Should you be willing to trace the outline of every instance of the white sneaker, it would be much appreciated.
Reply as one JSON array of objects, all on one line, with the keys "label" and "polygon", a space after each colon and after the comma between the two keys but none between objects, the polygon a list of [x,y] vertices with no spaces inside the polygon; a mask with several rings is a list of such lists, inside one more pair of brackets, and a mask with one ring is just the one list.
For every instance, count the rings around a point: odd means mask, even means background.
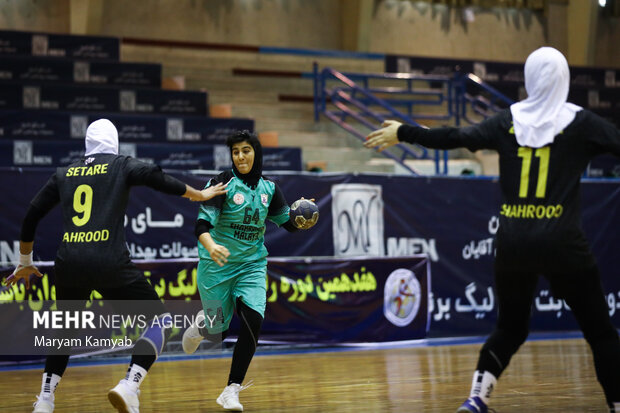
[{"label": "white sneaker", "polygon": [[34,409],[32,413],[53,413],[54,409],[54,404],[51,400],[44,397],[36,396],[38,401],[33,404]]},{"label": "white sneaker", "polygon": [[128,385],[124,383],[124,378],[112,389],[108,393],[108,398],[110,402],[117,411],[123,413],[139,413],[139,401],[138,397],[140,393],[140,390],[133,391]]},{"label": "white sneaker", "polygon": [[197,314],[196,318],[190,327],[187,328],[183,334],[182,342],[182,346],[185,353],[190,354],[194,353],[198,347],[200,343],[204,338],[200,333],[197,323],[200,319],[204,322],[205,318],[204,314],[204,310],[200,310]]},{"label": "white sneaker", "polygon": [[220,395],[217,399],[216,402],[226,410],[233,411],[243,411],[243,406],[239,400],[239,392],[251,386],[252,382],[250,381],[249,383],[243,386],[239,384],[234,383],[227,386]]}]

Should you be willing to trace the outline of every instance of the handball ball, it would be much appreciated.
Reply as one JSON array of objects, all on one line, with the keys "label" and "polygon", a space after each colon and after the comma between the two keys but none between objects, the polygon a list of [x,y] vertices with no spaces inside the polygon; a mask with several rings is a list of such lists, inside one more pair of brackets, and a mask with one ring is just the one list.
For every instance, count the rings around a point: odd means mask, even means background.
[{"label": "handball ball", "polygon": [[299,199],[291,205],[289,213],[290,218],[297,228],[302,229],[309,229],[317,223],[319,216],[319,211],[317,205],[312,201],[305,199]]}]

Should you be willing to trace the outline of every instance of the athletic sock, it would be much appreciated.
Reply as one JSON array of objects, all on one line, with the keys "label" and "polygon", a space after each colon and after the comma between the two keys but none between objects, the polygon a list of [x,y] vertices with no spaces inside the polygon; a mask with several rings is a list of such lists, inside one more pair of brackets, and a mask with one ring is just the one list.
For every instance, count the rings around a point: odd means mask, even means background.
[{"label": "athletic sock", "polygon": [[479,371],[475,371],[473,378],[471,392],[469,397],[479,397],[485,404],[489,404],[491,394],[495,387],[497,383],[497,379],[494,375],[487,371],[483,372]]},{"label": "athletic sock", "polygon": [[137,391],[140,385],[144,379],[147,373],[147,370],[137,364],[133,363],[129,367],[125,378],[126,384],[132,391]]},{"label": "athletic sock", "polygon": [[40,397],[53,402],[55,397],[54,394],[60,380],[61,376],[51,373],[44,372],[42,376],[42,385],[41,390]]}]

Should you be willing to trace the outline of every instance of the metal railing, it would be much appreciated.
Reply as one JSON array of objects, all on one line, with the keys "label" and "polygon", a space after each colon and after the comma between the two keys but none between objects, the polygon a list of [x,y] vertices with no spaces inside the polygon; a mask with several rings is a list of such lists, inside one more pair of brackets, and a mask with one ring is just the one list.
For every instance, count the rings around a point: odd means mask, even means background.
[{"label": "metal railing", "polygon": [[[319,122],[321,114],[363,142],[369,132],[378,128],[384,120],[391,119],[418,126],[421,120],[443,121],[454,126],[461,126],[461,120],[470,123],[477,123],[472,114],[485,118],[513,102],[511,100],[485,83],[473,74],[456,73],[452,76],[419,75],[399,73],[369,74],[351,73],[343,73],[327,67],[320,70],[315,62],[313,71],[314,88],[315,121]],[[435,174],[447,174],[448,166],[448,150],[434,150],[432,157],[428,149],[418,145],[399,144],[382,151],[383,155],[394,160],[406,170],[415,175],[420,175],[404,161],[408,159],[430,159],[435,161]],[[433,112],[421,113],[419,109],[434,108]]]}]

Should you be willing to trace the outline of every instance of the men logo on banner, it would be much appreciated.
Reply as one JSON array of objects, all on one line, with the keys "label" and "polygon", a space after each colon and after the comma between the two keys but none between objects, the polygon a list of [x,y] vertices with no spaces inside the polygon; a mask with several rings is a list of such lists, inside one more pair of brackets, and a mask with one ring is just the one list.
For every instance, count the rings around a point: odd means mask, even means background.
[{"label": "men logo on banner", "polygon": [[213,149],[214,169],[219,170],[231,167],[232,161],[229,148],[225,145],[214,145]]},{"label": "men logo on banner", "polygon": [[[136,92],[132,90],[120,90],[120,111],[136,111]],[[167,125],[170,127],[170,124]],[[174,121],[176,120],[171,120]]]},{"label": "men logo on banner", "polygon": [[31,109],[40,108],[41,106],[41,94],[40,87],[32,86],[24,86],[22,90],[22,94],[23,108]]},{"label": "men logo on banner", "polygon": [[332,215],[333,219],[332,228],[333,232],[334,252],[336,256],[384,256],[384,231],[382,189],[381,185],[353,184],[338,184],[331,187],[332,202]]},{"label": "men logo on banner", "polygon": [[32,55],[37,56],[43,56],[48,55],[49,41],[48,36],[43,34],[37,35],[36,34],[32,36],[32,44],[31,48],[32,52]]},{"label": "men logo on banner", "polygon": [[399,327],[404,327],[410,324],[415,318],[418,313],[421,302],[421,286],[414,273],[408,269],[400,268],[392,272],[387,278],[384,290],[384,315],[391,323]]},{"label": "men logo on banner", "polygon": [[33,163],[33,148],[32,141],[17,141],[17,140],[13,142],[13,163],[16,165],[29,165]]},{"label": "men logo on banner", "polygon": [[83,140],[86,133],[87,128],[89,124],[87,116],[71,115],[70,120],[70,137],[72,138],[79,139]]},{"label": "men logo on banner", "polygon": [[167,140],[172,141],[182,141],[184,132],[184,123],[182,119],[173,118],[171,119],[167,119]]}]

